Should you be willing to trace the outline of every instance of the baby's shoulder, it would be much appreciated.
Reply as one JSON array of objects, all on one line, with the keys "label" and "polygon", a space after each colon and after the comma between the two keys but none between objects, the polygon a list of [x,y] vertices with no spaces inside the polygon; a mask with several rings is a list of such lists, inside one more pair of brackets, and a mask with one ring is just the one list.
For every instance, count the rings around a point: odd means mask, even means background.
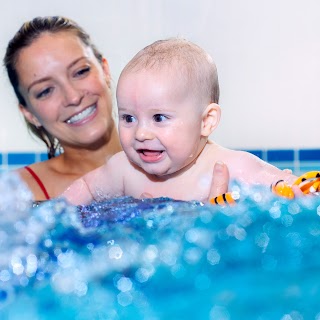
[{"label": "baby's shoulder", "polygon": [[115,154],[111,157],[107,159],[106,164],[109,165],[116,165],[118,168],[121,163],[123,165],[129,163],[128,159],[126,155],[123,151],[121,151]]},{"label": "baby's shoulder", "polygon": [[209,154],[209,158],[214,158],[215,161],[219,161],[232,163],[235,160],[238,164],[240,160],[248,161],[252,160],[256,157],[250,153],[246,151],[233,149],[226,148],[214,143],[212,143],[208,145],[207,150],[207,154]]}]

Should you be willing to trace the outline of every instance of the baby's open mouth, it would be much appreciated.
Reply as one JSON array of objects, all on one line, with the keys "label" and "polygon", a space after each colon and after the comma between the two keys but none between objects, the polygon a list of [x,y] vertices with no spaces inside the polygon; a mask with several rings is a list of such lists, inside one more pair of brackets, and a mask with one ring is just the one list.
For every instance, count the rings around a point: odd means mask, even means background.
[{"label": "baby's open mouth", "polygon": [[153,157],[161,154],[162,153],[164,152],[161,150],[152,150],[144,149],[140,149],[139,148],[138,153],[140,153],[146,156],[153,156]]},{"label": "baby's open mouth", "polygon": [[142,149],[137,150],[141,160],[146,163],[157,163],[165,158],[165,150],[158,150]]}]

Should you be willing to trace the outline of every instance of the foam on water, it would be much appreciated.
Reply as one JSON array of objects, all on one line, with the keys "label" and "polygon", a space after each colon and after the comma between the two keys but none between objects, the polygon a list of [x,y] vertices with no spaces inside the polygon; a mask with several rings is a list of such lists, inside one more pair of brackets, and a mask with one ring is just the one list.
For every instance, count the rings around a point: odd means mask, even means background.
[{"label": "foam on water", "polygon": [[265,188],[247,189],[234,183],[233,190],[241,190],[241,200],[234,208],[223,208],[208,206],[198,202],[174,201],[166,198],[137,200],[127,197],[116,199],[79,208],[69,206],[62,200],[49,201],[33,209],[31,194],[14,173],[5,173],[0,178],[0,319],[212,319],[280,319],[285,320],[320,319],[320,216],[320,197],[305,198],[292,201],[276,198]]}]

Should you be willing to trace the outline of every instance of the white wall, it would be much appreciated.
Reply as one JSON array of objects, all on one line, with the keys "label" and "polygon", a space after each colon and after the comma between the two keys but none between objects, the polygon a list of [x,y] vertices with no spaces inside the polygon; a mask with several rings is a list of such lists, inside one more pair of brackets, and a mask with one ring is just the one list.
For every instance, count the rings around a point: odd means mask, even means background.
[{"label": "white wall", "polygon": [[[8,42],[23,22],[39,15],[64,15],[74,19],[90,33],[97,46],[108,57],[115,84],[122,68],[131,57],[144,46],[156,40],[173,36],[184,36],[205,48],[214,58],[218,67],[221,90],[221,104],[223,112],[221,124],[213,136],[216,141],[226,146],[234,148],[320,148],[316,132],[318,126],[320,112],[318,106],[320,99],[320,2],[316,0],[139,0],[57,0],[53,1],[33,0],[11,0],[1,4],[0,17],[0,55],[2,60]],[[15,151],[36,151],[45,150],[41,143],[31,138],[18,111],[15,98],[3,67],[0,73],[0,152]]]}]

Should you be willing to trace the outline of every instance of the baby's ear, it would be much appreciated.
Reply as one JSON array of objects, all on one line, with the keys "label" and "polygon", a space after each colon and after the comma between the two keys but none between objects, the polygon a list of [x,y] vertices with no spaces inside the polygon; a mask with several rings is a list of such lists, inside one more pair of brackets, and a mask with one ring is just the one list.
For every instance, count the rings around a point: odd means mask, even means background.
[{"label": "baby's ear", "polygon": [[203,113],[202,118],[202,124],[201,135],[207,137],[215,130],[219,123],[221,115],[221,109],[219,105],[215,103],[210,103],[206,108]]},{"label": "baby's ear", "polygon": [[29,123],[30,123],[37,127],[40,127],[41,125],[36,116],[35,116],[24,106],[20,104],[19,103],[19,108],[23,115]]}]

